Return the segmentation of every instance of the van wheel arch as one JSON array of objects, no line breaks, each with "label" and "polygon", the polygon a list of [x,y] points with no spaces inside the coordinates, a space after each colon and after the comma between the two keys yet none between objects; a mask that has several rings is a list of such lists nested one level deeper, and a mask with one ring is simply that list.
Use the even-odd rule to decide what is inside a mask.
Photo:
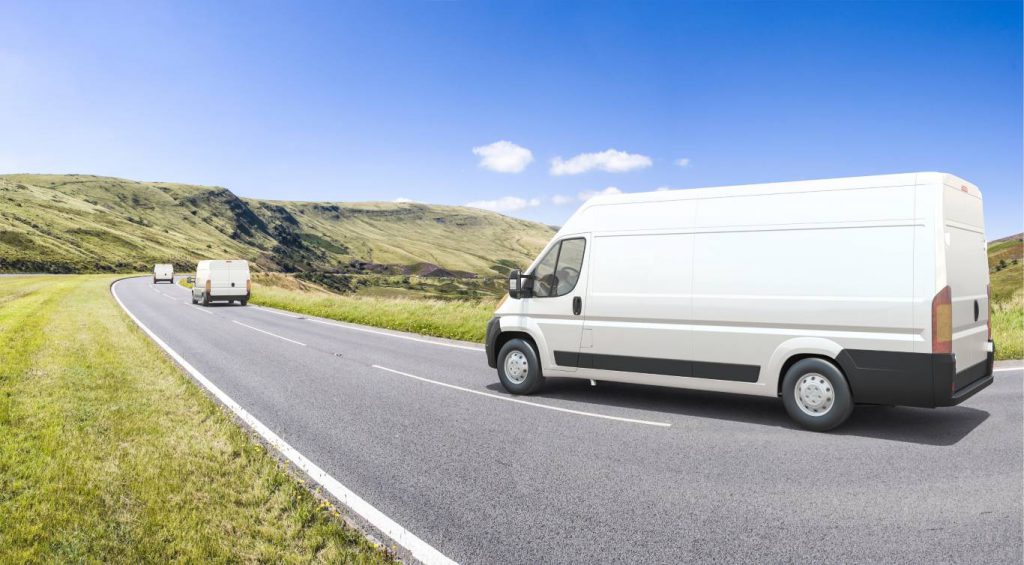
[{"label": "van wheel arch", "polygon": [[[846,373],[840,363],[835,359],[826,355],[814,353],[803,353],[793,355],[784,362],[778,375],[777,388],[777,395],[781,398],[784,378],[791,367],[798,362],[805,359],[814,358],[823,360],[835,366],[847,381],[849,383]],[[851,387],[851,394],[853,393]]]},{"label": "van wheel arch", "polygon": [[535,354],[537,355],[538,361],[541,365],[541,369],[543,369],[543,363],[541,359],[540,351],[534,339],[528,333],[519,331],[509,331],[507,332],[501,332],[495,341],[495,351],[500,352],[502,347],[509,341],[517,338],[522,339],[528,343],[533,349]]}]

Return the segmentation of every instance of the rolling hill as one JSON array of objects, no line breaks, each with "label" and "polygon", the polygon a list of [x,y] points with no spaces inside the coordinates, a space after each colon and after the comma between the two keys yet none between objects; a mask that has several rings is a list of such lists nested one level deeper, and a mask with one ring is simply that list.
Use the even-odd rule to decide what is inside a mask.
[{"label": "rolling hill", "polygon": [[174,262],[182,271],[192,268],[199,259],[233,257],[248,259],[263,270],[290,272],[370,272],[392,274],[423,274],[496,276],[506,273],[511,266],[528,264],[555,232],[547,226],[473,208],[405,203],[330,203],[273,201],[241,198],[224,188],[80,175],[0,175],[0,271],[59,272],[107,272],[149,270],[154,262]]},{"label": "rolling hill", "polygon": [[993,301],[998,302],[1007,300],[1024,287],[1024,232],[990,242],[988,246],[988,256],[990,271],[990,281]]}]

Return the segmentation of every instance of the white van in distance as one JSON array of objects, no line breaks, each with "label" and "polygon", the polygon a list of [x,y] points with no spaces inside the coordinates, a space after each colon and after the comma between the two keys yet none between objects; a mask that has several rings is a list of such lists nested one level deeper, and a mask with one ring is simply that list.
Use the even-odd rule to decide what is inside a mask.
[{"label": "white van in distance", "polygon": [[933,407],[958,404],[992,383],[994,351],[989,324],[988,271],[981,194],[976,186],[951,174],[914,173],[893,175],[600,196],[583,203],[524,274],[510,273],[508,295],[487,327],[486,357],[509,393],[528,394],[537,390],[547,375],[779,397],[792,418],[808,429],[824,431],[847,420],[855,403]]},{"label": "white van in distance", "polygon": [[251,292],[251,280],[248,262],[244,260],[203,260],[198,263],[192,291],[192,304],[201,303],[206,306],[215,301],[223,301],[229,303],[237,301],[243,306],[247,305]]},{"label": "white van in distance", "polygon": [[174,266],[171,264],[156,264],[153,271],[153,283],[155,284],[160,281],[165,281],[173,284],[174,280]]}]

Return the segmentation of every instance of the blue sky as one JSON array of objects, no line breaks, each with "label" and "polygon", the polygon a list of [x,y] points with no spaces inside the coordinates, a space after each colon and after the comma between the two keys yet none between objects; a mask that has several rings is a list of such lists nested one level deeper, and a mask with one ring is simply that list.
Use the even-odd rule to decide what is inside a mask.
[{"label": "blue sky", "polygon": [[365,2],[327,3],[135,2],[0,2],[0,172],[73,172],[226,186],[244,197],[309,200],[412,200],[450,204],[481,203],[521,217],[557,224],[565,220],[585,194],[609,189],[636,191],[928,170],[949,171],[978,184],[986,196],[987,231],[992,238],[1022,231],[1022,12],[1020,3],[775,3]]}]

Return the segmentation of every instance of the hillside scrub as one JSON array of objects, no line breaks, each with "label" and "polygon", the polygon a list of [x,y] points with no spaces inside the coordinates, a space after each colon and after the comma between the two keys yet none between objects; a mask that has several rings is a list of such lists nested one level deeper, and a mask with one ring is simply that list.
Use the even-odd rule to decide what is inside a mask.
[{"label": "hillside scrub", "polygon": [[355,263],[402,272],[431,264],[446,272],[496,276],[504,274],[504,264],[528,264],[555,232],[548,226],[469,207],[380,202],[332,203],[267,201],[238,197],[227,188],[137,181],[87,175],[0,175],[0,272],[118,272],[148,270],[155,263],[173,263],[179,271],[190,270],[201,259],[232,258],[247,259],[261,270],[291,272],[338,272]]},{"label": "hillside scrub", "polygon": [[366,563],[387,562],[391,557],[345,524],[328,503],[319,500],[286,471],[151,342],[118,306],[108,291],[112,276],[0,277],[0,529],[1,561],[18,562],[146,563],[151,562],[339,562]]}]

